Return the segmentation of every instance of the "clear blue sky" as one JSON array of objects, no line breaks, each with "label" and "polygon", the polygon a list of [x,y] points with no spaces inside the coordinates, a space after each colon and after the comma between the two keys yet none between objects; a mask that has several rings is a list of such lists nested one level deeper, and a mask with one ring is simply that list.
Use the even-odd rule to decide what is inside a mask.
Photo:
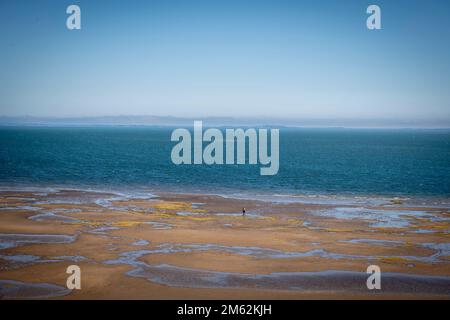
[{"label": "clear blue sky", "polygon": [[[68,1],[62,0],[44,1],[0,0],[0,115],[67,116],[87,116],[133,114],[188,116],[258,116],[312,118],[363,118],[450,119],[450,1],[442,0],[351,1],[322,0],[308,1],[262,0],[182,1],[160,0],[136,1]],[[369,4],[378,4],[382,10],[382,31],[366,30],[366,9]],[[81,8],[82,29],[77,31],[66,30],[66,7],[77,3]]]}]

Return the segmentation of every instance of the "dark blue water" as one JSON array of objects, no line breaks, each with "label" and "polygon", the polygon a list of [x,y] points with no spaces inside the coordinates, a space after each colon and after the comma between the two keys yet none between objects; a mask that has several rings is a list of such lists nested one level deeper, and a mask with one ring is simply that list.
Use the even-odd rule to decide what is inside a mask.
[{"label": "dark blue water", "polygon": [[73,187],[143,187],[178,190],[188,192],[193,191],[220,192],[225,191],[238,192],[242,191],[296,194],[330,194],[434,196],[450,197],[450,132],[441,130],[380,130],[358,129],[280,129],[280,172],[274,176],[259,176],[259,165],[188,165],[176,166],[171,161],[170,154],[174,143],[169,140],[173,128],[128,127],[4,127],[0,129],[0,182],[3,187],[22,185],[37,186],[53,185]]}]

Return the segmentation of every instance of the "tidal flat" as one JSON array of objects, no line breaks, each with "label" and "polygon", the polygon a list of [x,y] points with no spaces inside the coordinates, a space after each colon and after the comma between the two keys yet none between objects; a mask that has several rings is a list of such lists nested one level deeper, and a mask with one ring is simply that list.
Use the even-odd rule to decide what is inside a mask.
[{"label": "tidal flat", "polygon": [[[370,199],[356,203],[328,202],[323,203],[300,201],[274,201],[260,197],[254,199],[215,195],[154,192],[136,197],[109,192],[68,189],[55,189],[42,192],[17,190],[0,192],[0,298],[5,299],[298,299],[412,299],[427,298],[450,299],[450,209],[444,205],[422,206],[386,199]],[[74,264],[81,268],[81,290],[66,289],[67,267]],[[381,290],[370,290],[366,288],[367,268],[372,264],[381,268]]]}]

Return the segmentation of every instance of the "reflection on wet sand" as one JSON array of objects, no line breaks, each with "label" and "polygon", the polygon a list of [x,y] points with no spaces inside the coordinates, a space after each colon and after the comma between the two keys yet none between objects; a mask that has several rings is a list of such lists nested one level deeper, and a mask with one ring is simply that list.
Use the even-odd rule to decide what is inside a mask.
[{"label": "reflection on wet sand", "polygon": [[63,296],[69,294],[70,290],[62,286],[52,284],[44,283],[26,283],[18,281],[4,280],[0,280],[0,297],[6,299],[39,299],[57,297]]}]

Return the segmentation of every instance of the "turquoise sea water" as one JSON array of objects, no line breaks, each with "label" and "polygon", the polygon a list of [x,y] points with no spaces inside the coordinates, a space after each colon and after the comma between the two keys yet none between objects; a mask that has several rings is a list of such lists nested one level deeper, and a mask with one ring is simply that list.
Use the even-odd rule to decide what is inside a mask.
[{"label": "turquoise sea water", "polygon": [[450,198],[450,130],[336,129],[302,129],[280,128],[280,169],[276,176],[259,176],[260,165],[174,165],[170,159],[171,150],[175,143],[169,140],[173,128],[110,126],[112,127],[0,127],[0,185],[4,188],[22,186],[60,186],[88,188],[145,188],[188,192],[229,193],[309,194],[340,195],[434,196],[442,198]]}]

